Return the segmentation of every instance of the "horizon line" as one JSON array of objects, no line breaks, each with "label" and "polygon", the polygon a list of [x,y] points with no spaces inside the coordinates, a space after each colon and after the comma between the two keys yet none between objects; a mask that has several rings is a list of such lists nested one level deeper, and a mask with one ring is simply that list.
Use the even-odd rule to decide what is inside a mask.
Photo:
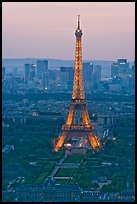
[{"label": "horizon line", "polygon": [[[55,60],[70,61],[75,61],[75,59],[68,59],[54,58],[39,57],[2,57],[2,60],[7,59],[12,59],[10,60],[15,59],[28,59],[26,60],[31,59],[40,59]],[[135,59],[129,59],[125,57],[121,56],[123,57],[119,57],[115,59],[84,59],[81,61],[116,61],[118,59],[127,59],[129,61],[135,61]]]}]

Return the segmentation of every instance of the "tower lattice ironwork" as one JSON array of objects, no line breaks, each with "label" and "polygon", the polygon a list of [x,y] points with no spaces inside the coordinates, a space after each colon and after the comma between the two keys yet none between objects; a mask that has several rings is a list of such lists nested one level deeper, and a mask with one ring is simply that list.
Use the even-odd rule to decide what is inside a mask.
[{"label": "tower lattice ironwork", "polygon": [[[82,42],[81,44],[82,31],[80,27],[80,17],[78,14],[78,26],[75,33],[76,39],[75,63],[74,72],[74,83],[72,93],[72,100],[70,103],[70,108],[69,112],[68,117],[65,124],[62,127],[62,132],[55,143],[54,150],[56,152],[62,147],[65,141],[66,140],[70,138],[75,138],[79,137],[86,138],[89,142],[93,149],[98,149],[100,146],[100,141],[94,133],[94,127],[90,120],[86,104],[84,90],[84,84],[82,66]],[[78,119],[80,118],[80,114],[81,112],[81,123]],[[76,112],[78,112],[79,114],[77,114],[77,119],[76,116]]]}]

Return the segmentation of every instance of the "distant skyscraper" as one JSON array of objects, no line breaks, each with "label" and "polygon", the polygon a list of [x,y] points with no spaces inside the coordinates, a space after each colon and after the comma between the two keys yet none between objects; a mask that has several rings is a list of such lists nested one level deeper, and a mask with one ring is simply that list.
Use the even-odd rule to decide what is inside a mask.
[{"label": "distant skyscraper", "polygon": [[111,66],[111,75],[112,79],[114,76],[118,76],[119,72],[119,68],[117,62],[114,62]]},{"label": "distant skyscraper", "polygon": [[48,72],[50,82],[51,81],[55,81],[56,79],[56,70],[49,70]]},{"label": "distant skyscraper", "polygon": [[121,58],[123,59],[118,59],[117,61],[119,68],[119,73],[122,74],[128,74],[129,72],[129,62],[128,64],[127,59],[125,59]]},{"label": "distant skyscraper", "polygon": [[83,69],[84,81],[92,82],[93,66],[93,64],[89,62],[85,62],[84,64],[83,62]]},{"label": "distant skyscraper", "polygon": [[49,75],[48,71],[47,71],[43,73],[42,81],[43,89],[46,90],[48,89],[49,81]]},{"label": "distant skyscraper", "polygon": [[74,68],[72,67],[60,67],[60,78],[62,87],[64,85],[66,85],[68,90],[72,90],[73,83],[74,73]]},{"label": "distant skyscraper", "polygon": [[101,65],[94,65],[93,68],[93,78],[92,82],[93,86],[98,86],[98,85],[101,80]]},{"label": "distant skyscraper", "polygon": [[35,73],[36,71],[35,68],[36,70],[36,65],[32,64],[30,66],[30,81],[33,81],[35,77]]},{"label": "distant skyscraper", "polygon": [[117,59],[117,62],[114,62],[111,66],[111,77],[117,76],[121,76],[121,75],[129,73],[129,62],[128,64],[127,59],[122,59],[124,58],[120,59]]},{"label": "distant skyscraper", "polygon": [[30,70],[30,64],[25,64],[25,77],[24,78],[26,84],[29,80]]},{"label": "distant skyscraper", "polygon": [[62,71],[60,68],[60,76],[62,86],[65,82],[65,84],[68,83],[69,77],[69,73],[66,71]]},{"label": "distant skyscraper", "polygon": [[33,81],[33,80],[35,76],[35,69],[36,65],[32,64],[25,64],[25,83],[27,83],[29,81]]},{"label": "distant skyscraper", "polygon": [[48,61],[46,60],[37,60],[37,75],[38,79],[42,79],[43,77],[43,73],[47,71],[48,69]]}]

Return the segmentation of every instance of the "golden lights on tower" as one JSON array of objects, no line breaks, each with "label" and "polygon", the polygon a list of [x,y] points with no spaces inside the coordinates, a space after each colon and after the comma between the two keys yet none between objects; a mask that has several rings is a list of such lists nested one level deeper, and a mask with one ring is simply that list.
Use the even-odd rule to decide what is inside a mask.
[{"label": "golden lights on tower", "polygon": [[[70,103],[70,108],[69,112],[68,117],[65,124],[62,127],[62,132],[60,136],[58,138],[56,142],[54,147],[54,151],[57,152],[63,145],[67,137],[73,135],[74,138],[75,136],[76,135],[83,136],[83,131],[86,136],[89,142],[93,149],[98,149],[101,145],[99,139],[93,134],[94,127],[90,120],[85,100],[84,88],[84,84],[82,66],[82,42],[81,44],[82,31],[80,28],[80,17],[78,14],[78,26],[75,32],[76,40],[75,60],[74,75],[74,81],[72,93],[72,100]],[[74,122],[75,112],[77,111],[81,111],[82,115],[82,124],[75,124]],[[75,133],[77,132],[78,134]]]},{"label": "golden lights on tower", "polygon": [[66,138],[66,135],[62,134],[63,135],[59,136],[57,143],[55,144],[54,151],[57,152],[58,152],[58,151],[62,146],[63,145]]}]

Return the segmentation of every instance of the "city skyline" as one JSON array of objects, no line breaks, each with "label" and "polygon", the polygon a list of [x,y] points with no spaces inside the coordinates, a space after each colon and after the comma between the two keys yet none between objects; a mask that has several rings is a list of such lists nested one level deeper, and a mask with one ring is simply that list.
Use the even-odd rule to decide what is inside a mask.
[{"label": "city skyline", "polygon": [[3,37],[2,44],[2,58],[19,58],[34,57],[64,59],[74,59],[75,47],[75,27],[77,20],[77,15],[80,14],[81,18],[81,26],[84,35],[82,40],[83,52],[83,59],[92,60],[114,60],[120,57],[127,58],[130,60],[134,60],[135,28],[135,12],[134,10],[135,6],[134,2],[94,2],[78,2],[80,3],[72,2],[28,2],[30,3],[22,2],[4,2],[2,5],[3,9],[2,16],[2,33]]}]

